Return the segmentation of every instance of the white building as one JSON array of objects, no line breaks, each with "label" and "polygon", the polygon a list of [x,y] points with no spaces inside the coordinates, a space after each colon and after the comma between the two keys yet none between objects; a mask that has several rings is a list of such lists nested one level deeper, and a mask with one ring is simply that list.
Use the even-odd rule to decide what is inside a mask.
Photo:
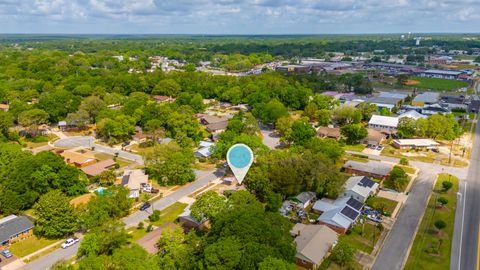
[{"label": "white building", "polygon": [[368,128],[370,128],[385,132],[389,132],[390,133],[396,131],[397,129],[398,124],[399,120],[397,117],[383,116],[377,115],[373,115],[370,120],[368,124]]}]

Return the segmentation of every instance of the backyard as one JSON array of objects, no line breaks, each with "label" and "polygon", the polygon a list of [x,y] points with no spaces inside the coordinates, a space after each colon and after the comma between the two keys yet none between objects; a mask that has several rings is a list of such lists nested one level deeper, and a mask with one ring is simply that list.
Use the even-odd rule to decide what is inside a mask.
[{"label": "backyard", "polygon": [[366,200],[365,204],[368,206],[385,213],[386,211],[390,214],[393,212],[396,207],[398,203],[398,202],[384,198],[375,196],[376,197],[370,197]]},{"label": "backyard", "polygon": [[373,251],[373,248],[379,237],[381,232],[381,229],[369,222],[365,222],[362,224],[358,224],[351,228],[350,232],[343,236],[348,243],[357,250],[369,254]]},{"label": "backyard", "polygon": [[[449,269],[450,265],[451,244],[452,240],[458,185],[458,179],[454,176],[446,174],[440,174],[438,178],[419,228],[411,249],[410,255],[406,264],[405,269],[421,269]],[[442,183],[445,181],[451,181],[453,184],[452,188],[447,191],[442,190]],[[446,227],[441,230],[435,227],[435,223],[440,220],[446,223]],[[442,197],[449,201],[446,205],[440,206],[437,200]]]}]

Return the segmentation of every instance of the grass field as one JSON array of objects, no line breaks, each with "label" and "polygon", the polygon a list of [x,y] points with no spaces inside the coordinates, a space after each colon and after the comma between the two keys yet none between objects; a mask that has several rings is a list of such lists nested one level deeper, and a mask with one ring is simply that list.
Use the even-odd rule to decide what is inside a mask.
[{"label": "grass field", "polygon": [[[446,174],[440,174],[438,178],[433,192],[430,199],[416,236],[407,262],[405,268],[407,270],[420,270],[437,269],[441,270],[450,268],[451,243],[453,235],[455,214],[456,200],[458,188],[458,178]],[[448,225],[439,234],[434,225],[436,220],[442,220]],[[442,181],[453,181],[453,187],[447,192],[441,191]],[[444,197],[448,200],[448,204],[440,208],[436,200],[440,197]]]},{"label": "grass field", "polygon": [[370,197],[366,200],[365,204],[375,209],[380,211],[387,212],[391,214],[397,206],[398,202],[394,201],[384,198],[374,196],[376,197]]},{"label": "grass field", "polygon": [[146,222],[156,226],[160,226],[166,223],[173,222],[175,221],[180,214],[182,214],[185,209],[188,205],[183,203],[177,202],[172,205],[168,207],[163,210],[161,210],[161,216],[159,221],[155,222],[150,222],[147,218]]},{"label": "grass field", "polygon": [[340,236],[345,238],[345,239],[351,246],[360,251],[370,254],[373,250],[374,245],[378,241],[381,231],[373,225],[369,223],[365,223],[363,224],[358,224],[354,226],[354,227],[350,229],[350,234],[348,235]]},{"label": "grass field", "polygon": [[365,149],[365,145],[361,144],[357,144],[355,145],[346,145],[342,148],[346,151],[350,151],[361,152]]},{"label": "grass field", "polygon": [[465,82],[454,80],[450,80],[433,78],[413,77],[409,78],[413,80],[420,82],[417,84],[409,86],[411,87],[425,89],[437,90],[442,91],[450,91],[465,87],[469,85]]},{"label": "grass field", "polygon": [[9,249],[10,249],[11,253],[18,257],[23,257],[43,248],[44,248],[54,243],[60,241],[58,240],[51,240],[43,238],[37,238],[36,236],[32,236],[17,242],[11,245]]}]

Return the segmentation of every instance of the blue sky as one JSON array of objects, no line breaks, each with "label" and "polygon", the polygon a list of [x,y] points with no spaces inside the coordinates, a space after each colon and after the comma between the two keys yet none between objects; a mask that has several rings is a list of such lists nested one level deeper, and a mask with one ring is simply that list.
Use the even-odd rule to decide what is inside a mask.
[{"label": "blue sky", "polygon": [[359,33],[446,32],[480,32],[480,0],[294,0],[77,0],[0,0],[0,33],[74,33],[173,34],[314,34]]}]

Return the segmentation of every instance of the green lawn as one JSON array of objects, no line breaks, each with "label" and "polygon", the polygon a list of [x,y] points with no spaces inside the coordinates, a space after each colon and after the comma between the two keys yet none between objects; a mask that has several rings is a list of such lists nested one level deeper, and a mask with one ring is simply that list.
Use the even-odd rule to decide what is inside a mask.
[{"label": "green lawn", "polygon": [[397,206],[398,202],[394,201],[385,198],[374,196],[376,197],[370,197],[366,200],[365,204],[377,210],[390,213],[391,214]]},{"label": "green lawn", "polygon": [[149,222],[147,219],[146,221],[153,225],[158,226],[171,222],[174,222],[177,218],[185,209],[188,205],[183,203],[177,202],[172,205],[168,207],[163,210],[161,210],[161,216],[159,221],[155,222]]},{"label": "green lawn", "polygon": [[[373,250],[374,245],[378,240],[380,234],[380,230],[373,225],[369,223],[363,224],[358,224],[350,229],[350,233],[339,237],[344,237],[349,244],[356,249],[365,253],[370,254]],[[361,234],[363,230],[363,235]]]},{"label": "green lawn", "polygon": [[383,187],[386,188],[398,191],[399,192],[404,192],[406,189],[408,185],[411,180],[411,177],[407,175],[408,181],[404,186],[397,188],[392,181],[388,179],[383,181]]},{"label": "green lawn", "polygon": [[146,229],[148,225],[144,223],[145,227],[146,228],[141,229],[137,229],[137,227],[134,227],[127,230],[127,233],[133,237],[130,240],[130,242],[135,242],[147,234],[147,233]]},{"label": "green lawn", "polygon": [[420,83],[413,85],[411,85],[411,87],[416,88],[427,89],[443,91],[450,91],[469,86],[466,82],[454,80],[450,80],[433,78],[413,77],[409,79],[412,80],[419,81]]},{"label": "green lawn", "polygon": [[357,144],[355,145],[346,145],[343,147],[345,151],[350,151],[361,152],[365,149],[365,145],[361,144]]},{"label": "green lawn", "polygon": [[[458,188],[458,178],[446,174],[440,174],[437,181],[414,241],[405,269],[425,270],[430,269],[450,269],[451,242],[453,234],[455,215],[456,200]],[[438,220],[443,220],[448,225],[439,234],[433,224]],[[454,185],[447,193],[441,191],[442,181],[452,181]],[[448,199],[448,204],[443,207],[439,207],[436,201],[440,197],[444,197]]]},{"label": "green lawn", "polygon": [[414,174],[416,171],[416,169],[412,167],[398,164],[399,165],[395,165],[402,168],[406,173],[410,174]]},{"label": "green lawn", "polygon": [[23,257],[43,248],[47,247],[47,246],[59,241],[60,240],[51,240],[43,238],[37,238],[36,236],[32,236],[17,242],[11,245],[9,249],[12,253],[13,254],[18,257]]}]

